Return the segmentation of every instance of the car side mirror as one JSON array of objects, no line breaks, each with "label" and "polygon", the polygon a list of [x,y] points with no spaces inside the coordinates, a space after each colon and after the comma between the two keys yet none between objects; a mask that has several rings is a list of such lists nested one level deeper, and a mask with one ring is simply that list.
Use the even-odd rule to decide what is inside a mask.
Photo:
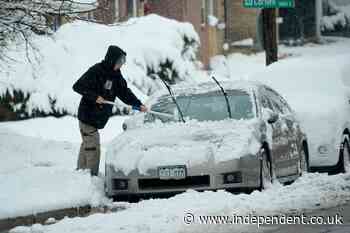
[{"label": "car side mirror", "polygon": [[264,108],[262,110],[262,115],[264,120],[268,122],[269,124],[273,124],[274,123],[279,119],[279,115],[271,110],[272,109]]}]

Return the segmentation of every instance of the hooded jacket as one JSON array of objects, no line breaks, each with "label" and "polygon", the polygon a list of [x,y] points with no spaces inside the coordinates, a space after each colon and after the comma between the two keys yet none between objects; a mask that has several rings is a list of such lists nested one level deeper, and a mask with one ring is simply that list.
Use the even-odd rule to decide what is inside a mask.
[{"label": "hooded jacket", "polygon": [[84,123],[92,126],[98,129],[103,129],[112,113],[113,106],[104,104],[97,104],[96,100],[99,95],[106,100],[114,102],[116,97],[117,97],[126,104],[139,107],[142,103],[133,93],[128,87],[126,82],[122,75],[120,70],[114,71],[113,68],[116,62],[122,55],[126,56],[126,54],[123,50],[116,46],[110,46],[103,61],[94,65],[87,70],[73,86],[73,90],[83,96],[82,97],[79,105],[78,114],[78,119]]}]

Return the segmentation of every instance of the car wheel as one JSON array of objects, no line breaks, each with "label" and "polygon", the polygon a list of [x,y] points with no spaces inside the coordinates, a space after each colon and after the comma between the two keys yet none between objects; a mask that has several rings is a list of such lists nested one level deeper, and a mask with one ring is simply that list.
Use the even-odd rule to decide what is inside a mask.
[{"label": "car wheel", "polygon": [[260,190],[266,189],[272,186],[273,180],[273,172],[271,160],[267,153],[265,149],[263,149],[261,153],[260,172]]},{"label": "car wheel", "polygon": [[301,156],[299,161],[298,162],[299,175],[301,176],[309,171],[309,164],[308,153],[307,146],[305,145],[303,145],[303,148],[301,152]]},{"label": "car wheel", "polygon": [[347,173],[350,172],[350,153],[349,144],[347,140],[345,140],[342,145],[341,152],[340,150],[341,166],[341,172]]}]

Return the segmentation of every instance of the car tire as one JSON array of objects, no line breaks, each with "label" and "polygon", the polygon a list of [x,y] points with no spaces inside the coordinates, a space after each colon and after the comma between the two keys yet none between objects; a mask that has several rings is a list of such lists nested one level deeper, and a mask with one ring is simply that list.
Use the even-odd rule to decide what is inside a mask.
[{"label": "car tire", "polygon": [[305,143],[302,147],[300,160],[298,162],[299,176],[301,176],[306,173],[310,171],[309,160],[308,153],[308,149],[306,144]]},{"label": "car tire", "polygon": [[346,138],[342,144],[340,152],[341,168],[341,172],[346,173],[350,172],[350,153],[349,144]]},{"label": "car tire", "polygon": [[270,157],[268,153],[265,149],[262,149],[261,153],[260,168],[260,190],[263,190],[268,188],[271,187],[271,186],[273,182],[273,177],[274,177],[272,165]]}]

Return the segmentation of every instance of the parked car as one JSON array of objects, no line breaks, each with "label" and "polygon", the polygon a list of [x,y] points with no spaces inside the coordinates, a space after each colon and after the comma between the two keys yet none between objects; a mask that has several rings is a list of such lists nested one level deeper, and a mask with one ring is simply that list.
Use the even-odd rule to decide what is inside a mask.
[{"label": "parked car", "polygon": [[173,91],[176,95],[176,103],[168,93],[161,92],[152,97],[149,104],[152,111],[167,113],[170,117],[156,115],[152,113],[145,114],[141,113],[130,118],[124,125],[124,132],[113,141],[108,148],[106,160],[106,192],[108,196],[122,199],[134,196],[143,196],[149,194],[170,194],[182,192],[188,189],[203,190],[215,190],[219,189],[234,190],[265,188],[275,181],[286,182],[293,181],[308,170],[308,152],[307,139],[289,105],[277,92],[265,85],[256,82],[240,81],[222,82],[223,93],[215,83],[204,83],[189,87],[184,85],[173,87]]}]

